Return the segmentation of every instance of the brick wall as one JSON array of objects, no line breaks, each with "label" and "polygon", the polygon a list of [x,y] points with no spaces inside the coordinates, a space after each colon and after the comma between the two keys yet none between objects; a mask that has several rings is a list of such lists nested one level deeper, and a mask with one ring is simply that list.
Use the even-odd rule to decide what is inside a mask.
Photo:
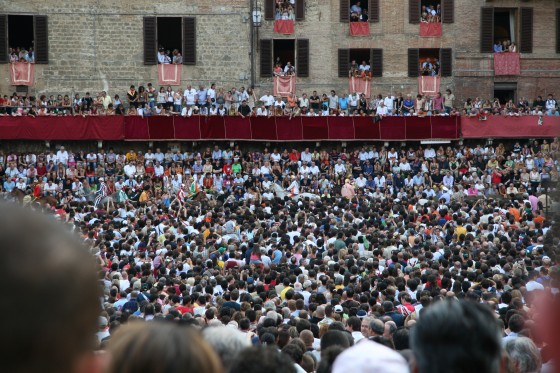
[{"label": "brick wall", "polygon": [[[18,1],[0,0],[1,13],[45,14],[49,16],[49,65],[36,65],[36,85],[30,89],[34,94],[48,93],[95,92],[104,89],[123,95],[129,85],[157,81],[156,67],[143,65],[142,24],[143,16],[195,16],[197,20],[197,65],[183,67],[183,83],[215,82],[219,85],[249,86],[250,80],[240,81],[240,75],[250,76],[250,43],[249,0],[229,0],[197,1],[170,0],[160,3],[144,0],[129,2],[109,0],[96,0],[74,4],[50,0],[26,0]],[[380,0],[380,23],[370,23],[371,33],[370,37],[349,37],[348,24],[339,22],[339,0],[307,0],[305,21],[296,23],[296,34],[290,38],[306,38],[310,40],[310,78],[298,78],[298,90],[327,92],[332,88],[344,92],[347,88],[347,79],[337,77],[337,49],[342,48],[383,48],[384,60],[383,77],[374,79],[372,93],[415,93],[417,89],[416,79],[407,77],[407,48],[453,48],[454,76],[442,79],[441,89],[451,88],[459,99],[478,96],[491,98],[494,81],[504,81],[493,77],[491,54],[479,54],[480,6],[509,7],[529,6],[534,8],[534,33],[533,54],[522,55],[521,76],[515,79],[518,83],[518,95],[530,97],[556,90],[556,95],[560,97],[560,69],[559,56],[554,51],[554,8],[560,7],[560,0],[493,0],[455,1],[455,24],[443,24],[443,38],[420,38],[418,34],[419,26],[408,22],[408,0]],[[282,39],[289,37],[273,34],[272,21],[263,21],[258,37]],[[258,93],[272,89],[271,79],[259,79],[259,56],[255,55]],[[0,66],[0,92],[10,92],[15,89],[9,85],[7,68]],[[264,12],[264,0],[258,0],[259,4]]]}]

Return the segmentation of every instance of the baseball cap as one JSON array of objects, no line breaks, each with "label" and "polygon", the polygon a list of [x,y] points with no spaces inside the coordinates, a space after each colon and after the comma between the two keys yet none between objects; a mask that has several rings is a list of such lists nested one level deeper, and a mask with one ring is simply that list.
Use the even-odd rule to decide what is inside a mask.
[{"label": "baseball cap", "polygon": [[383,345],[368,340],[364,340],[350,348],[347,349],[338,356],[333,364],[332,373],[360,372],[365,373],[371,372],[380,373],[395,373],[408,372],[409,368],[405,359],[397,352]]},{"label": "baseball cap", "polygon": [[337,313],[342,313],[343,311],[343,307],[341,305],[338,305],[334,306],[334,311]]},{"label": "baseball cap", "polygon": [[359,310],[356,315],[359,318],[363,318],[367,316],[367,312],[363,310]]}]

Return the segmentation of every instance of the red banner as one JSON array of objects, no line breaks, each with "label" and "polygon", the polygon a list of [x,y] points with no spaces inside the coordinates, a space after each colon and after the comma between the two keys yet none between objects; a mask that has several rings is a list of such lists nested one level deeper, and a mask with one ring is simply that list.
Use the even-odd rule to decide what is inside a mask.
[{"label": "red banner", "polygon": [[[486,120],[480,120],[477,118],[470,118],[466,117],[462,119],[462,138],[510,138],[514,139],[533,138],[552,138],[558,136],[560,125],[560,117],[554,116],[522,116],[518,117],[512,116],[488,116]],[[540,125],[540,119],[543,121]]]},{"label": "red banner", "polygon": [[181,69],[182,65],[170,64],[158,64],[158,83],[161,85],[181,85]]},{"label": "red banner", "polygon": [[520,75],[520,53],[502,52],[504,53],[494,53],[494,74],[497,76],[516,75]]},{"label": "red banner", "polygon": [[366,98],[370,98],[371,94],[371,80],[370,80],[366,78],[356,77],[353,77],[349,78],[349,92],[352,93],[364,94]]},{"label": "red banner", "polygon": [[370,33],[369,22],[350,22],[350,35],[353,36],[369,36]]},{"label": "red banner", "polygon": [[424,22],[420,23],[420,36],[423,37],[437,37],[442,36],[442,24],[438,22],[433,22],[429,23]]},{"label": "red banner", "polygon": [[[277,117],[253,117],[249,118],[210,116],[175,117],[161,116],[142,117],[136,116],[112,116],[100,117],[96,116],[42,117],[0,117],[0,140],[129,140],[135,141],[200,140],[282,141],[359,140],[391,140],[458,139],[461,131],[461,117],[386,117],[376,122],[370,116],[342,117],[295,117],[291,119],[287,116]],[[544,123],[541,127],[537,123],[538,117],[522,117],[518,118],[496,117],[497,124],[490,119],[486,122],[480,122],[475,119],[462,119],[470,124],[463,129],[464,137],[494,138],[501,137],[553,137],[560,126],[560,117],[544,117]]]},{"label": "red banner", "polygon": [[294,34],[294,26],[295,22],[292,20],[276,20],[274,23],[274,33],[282,34],[286,35],[290,35]]},{"label": "red banner", "polygon": [[9,64],[10,76],[10,84],[15,86],[18,85],[29,86],[33,85],[34,79],[34,64],[30,63],[22,62],[18,62]]},{"label": "red banner", "polygon": [[295,93],[296,89],[296,77],[292,75],[288,76],[275,76],[273,79],[273,86],[274,96],[279,96],[286,97],[290,96]]},{"label": "red banner", "polygon": [[429,76],[422,76],[418,78],[418,92],[423,95],[434,95],[438,93],[440,89],[440,77],[436,76],[435,77]]},{"label": "red banner", "polygon": [[106,117],[88,116],[84,117],[80,116],[56,117],[15,117],[5,116],[0,118],[0,139],[7,140],[107,140],[124,140],[124,123],[125,117],[119,116],[110,116]]}]

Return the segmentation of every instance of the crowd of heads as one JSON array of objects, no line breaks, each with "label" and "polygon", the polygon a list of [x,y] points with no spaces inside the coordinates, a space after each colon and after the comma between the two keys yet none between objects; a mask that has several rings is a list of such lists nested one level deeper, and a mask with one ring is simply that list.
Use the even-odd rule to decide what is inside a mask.
[{"label": "crowd of heads", "polygon": [[[450,88],[443,93],[414,95],[401,93],[373,94],[368,98],[363,92],[353,92],[338,94],[332,89],[329,94],[313,91],[309,96],[305,91],[300,94],[293,93],[286,96],[275,96],[267,92],[259,94],[251,87],[230,88],[218,87],[212,82],[208,88],[202,83],[197,88],[188,83],[185,87],[176,88],[160,86],[159,89],[149,84],[131,87],[121,99],[117,93],[113,97],[105,91],[92,95],[88,92],[84,95],[75,92],[73,99],[68,95],[38,95],[14,93],[0,97],[0,116],[41,116],[96,115],[101,116],[126,115],[147,117],[152,116],[241,116],[245,117],[256,116],[370,116],[377,120],[387,116],[472,116],[483,120],[492,115],[509,116],[535,115],[542,116],[560,116],[560,107],[553,94],[548,94],[545,99],[540,95],[531,102],[522,96],[516,104],[512,99],[502,102],[497,98],[491,101],[478,98],[467,98],[461,106]],[[372,79],[372,70],[369,62],[352,60],[349,70],[349,77],[368,81]],[[437,75],[439,70],[438,60],[427,59],[419,65],[425,75]],[[295,75],[294,66],[288,61],[284,66],[278,59],[274,72],[275,76]]]},{"label": "crowd of heads", "polygon": [[10,47],[8,50],[8,60],[12,63],[20,62],[33,63],[35,62],[35,53],[33,47],[26,48],[22,47]]},{"label": "crowd of heads", "polygon": [[157,58],[158,64],[172,64],[179,65],[183,63],[183,58],[181,52],[177,49],[173,49],[173,51],[166,49],[162,46],[161,45],[158,49],[158,50]]},{"label": "crowd of heads", "polygon": [[289,20],[296,21],[296,0],[275,0],[274,20]]},{"label": "crowd of heads", "polygon": [[[554,364],[553,305],[559,294],[558,228],[547,192],[531,180],[509,178],[513,187],[526,187],[523,193],[467,193],[474,178],[486,178],[494,192],[501,190],[501,170],[523,171],[526,165],[543,173],[558,169],[558,140],[508,149],[458,145],[445,149],[378,149],[367,145],[353,151],[252,152],[241,148],[208,148],[200,152],[113,152],[77,155],[63,148],[47,155],[64,171],[33,178],[21,202],[24,207],[2,206],[0,240],[12,249],[2,258],[1,271],[3,284],[27,290],[5,298],[4,307],[13,314],[2,322],[12,340],[2,359],[9,371],[69,371],[72,367],[103,363],[108,372],[135,372],[145,369],[179,372],[187,365],[198,372],[347,372],[353,370],[383,372],[495,372],[506,367],[518,372],[537,372]],[[126,192],[123,200],[98,205],[74,191],[74,184],[85,183],[88,179],[70,172],[78,161],[108,171],[117,166],[121,171],[92,180]],[[8,153],[3,159],[8,165],[4,178],[23,165],[32,170],[46,155]],[[45,201],[40,191],[43,184],[62,181],[62,192]],[[193,190],[206,196],[199,200],[178,197],[181,190]],[[532,156],[542,152],[553,159],[550,165],[535,163]],[[143,198],[137,199],[125,189],[140,185]],[[523,155],[522,168],[509,163],[512,155]],[[166,171],[161,175],[146,171],[154,162]],[[321,184],[308,183],[316,164]],[[239,171],[234,184],[216,182]],[[32,356],[24,361],[15,358],[22,347]],[[37,300],[42,298],[43,311],[36,318]],[[16,194],[5,192],[3,198],[18,201]],[[414,182],[399,186],[412,177]]]},{"label": "crowd of heads", "polygon": [[422,5],[421,7],[421,11],[420,13],[421,17],[420,21],[424,23],[437,23],[441,22],[441,4],[439,3],[435,5],[431,4],[427,5]]}]

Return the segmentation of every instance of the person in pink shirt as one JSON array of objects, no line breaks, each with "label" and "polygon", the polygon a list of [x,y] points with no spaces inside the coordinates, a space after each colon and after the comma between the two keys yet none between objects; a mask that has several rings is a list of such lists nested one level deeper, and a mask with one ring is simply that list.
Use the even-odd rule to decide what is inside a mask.
[{"label": "person in pink shirt", "polygon": [[435,97],[433,97],[432,101],[433,109],[435,114],[439,114],[443,112],[444,112],[443,102],[443,98],[441,94],[441,92],[438,92]]}]

